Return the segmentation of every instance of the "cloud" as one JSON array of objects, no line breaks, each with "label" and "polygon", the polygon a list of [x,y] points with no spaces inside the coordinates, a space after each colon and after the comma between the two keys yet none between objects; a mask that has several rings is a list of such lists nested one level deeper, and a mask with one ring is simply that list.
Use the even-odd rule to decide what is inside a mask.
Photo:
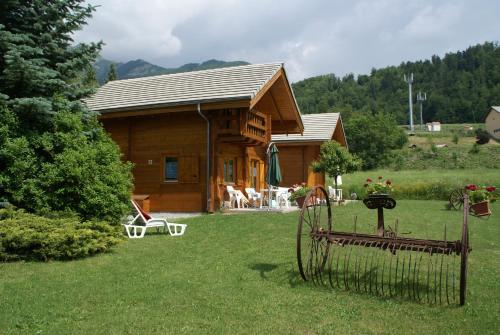
[{"label": "cloud", "polygon": [[366,0],[362,1],[318,0],[260,0],[248,1],[226,0],[148,0],[136,1],[102,0],[98,3],[94,0],[90,0],[91,4],[101,4],[93,18],[85,29],[74,36],[77,41],[94,41],[102,39],[106,44],[102,53],[104,57],[120,61],[141,58],[161,66],[177,66],[190,62],[199,62],[214,58],[225,60],[245,60],[253,63],[279,61],[285,62],[287,70],[292,81],[319,74],[334,73],[338,75],[368,73],[372,67],[380,67],[399,64],[403,61],[429,58],[433,55],[463,49],[472,44],[499,40],[500,22],[495,16],[500,10],[500,3],[483,0],[473,2],[465,0]]}]

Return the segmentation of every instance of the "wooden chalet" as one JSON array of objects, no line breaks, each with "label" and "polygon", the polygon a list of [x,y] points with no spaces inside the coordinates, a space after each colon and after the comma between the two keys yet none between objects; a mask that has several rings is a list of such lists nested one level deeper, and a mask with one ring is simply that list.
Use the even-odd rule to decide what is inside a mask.
[{"label": "wooden chalet", "polygon": [[273,135],[272,140],[277,146],[279,150],[279,155],[280,165],[283,172],[283,179],[281,185],[288,186],[305,182],[310,186],[319,185],[325,185],[325,173],[315,173],[311,167],[312,162],[319,159],[320,147],[325,141],[334,140],[347,148],[347,143],[340,113],[322,113],[320,114],[312,114],[302,115],[304,129],[303,134]]},{"label": "wooden chalet", "polygon": [[265,185],[266,148],[274,134],[301,134],[304,128],[300,114],[282,63],[251,65],[113,81],[102,86],[95,95],[85,101],[90,109],[99,113],[101,122],[119,146],[125,159],[134,163],[134,194],[149,195],[150,211],[213,211],[219,208],[224,198],[225,185],[233,185],[237,188],[254,187],[258,190]]}]

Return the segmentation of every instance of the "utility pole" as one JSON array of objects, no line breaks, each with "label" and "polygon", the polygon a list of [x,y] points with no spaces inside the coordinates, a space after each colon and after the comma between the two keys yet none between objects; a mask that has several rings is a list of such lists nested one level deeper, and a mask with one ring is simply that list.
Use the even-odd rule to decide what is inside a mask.
[{"label": "utility pole", "polygon": [[423,102],[426,101],[426,92],[423,93],[419,91],[417,95],[417,102],[420,106],[420,120],[421,130],[423,130],[423,111],[422,113],[423,107]]},{"label": "utility pole", "polygon": [[414,132],[413,117],[412,97],[412,91],[413,77],[413,73],[411,73],[408,77],[405,73],[404,78],[404,80],[407,84],[408,82],[409,90],[409,122],[410,132]]}]

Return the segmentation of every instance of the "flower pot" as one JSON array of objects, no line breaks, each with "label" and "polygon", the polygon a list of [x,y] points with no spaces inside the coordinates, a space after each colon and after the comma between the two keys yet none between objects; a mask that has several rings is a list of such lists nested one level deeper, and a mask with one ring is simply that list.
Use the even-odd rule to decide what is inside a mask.
[{"label": "flower pot", "polygon": [[393,209],[396,205],[396,201],[387,194],[368,194],[363,201],[363,202],[367,208],[372,209],[380,208]]},{"label": "flower pot", "polygon": [[491,215],[491,213],[489,207],[489,201],[481,201],[483,202],[476,203],[471,205],[471,209],[474,215],[477,216],[484,216]]},{"label": "flower pot", "polygon": [[[301,208],[303,207],[306,197],[307,196],[303,196],[295,199],[296,202],[298,207]],[[309,206],[314,205],[313,201],[312,200],[311,202],[312,198],[310,198],[309,203],[306,205]]]}]

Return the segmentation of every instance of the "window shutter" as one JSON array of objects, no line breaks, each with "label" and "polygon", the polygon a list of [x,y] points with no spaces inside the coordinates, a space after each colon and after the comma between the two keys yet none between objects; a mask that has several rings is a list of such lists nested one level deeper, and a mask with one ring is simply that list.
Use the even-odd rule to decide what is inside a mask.
[{"label": "window shutter", "polygon": [[236,175],[235,181],[237,181],[237,184],[242,185],[244,184],[244,162],[243,158],[238,157],[236,160],[237,162],[235,171]]},{"label": "window shutter", "polygon": [[199,183],[199,157],[195,155],[184,155],[179,157],[179,183]]},{"label": "window shutter", "polygon": [[260,188],[267,188],[267,186],[265,184],[265,165],[263,161],[259,161],[259,167],[258,176],[259,174],[258,183]]}]

